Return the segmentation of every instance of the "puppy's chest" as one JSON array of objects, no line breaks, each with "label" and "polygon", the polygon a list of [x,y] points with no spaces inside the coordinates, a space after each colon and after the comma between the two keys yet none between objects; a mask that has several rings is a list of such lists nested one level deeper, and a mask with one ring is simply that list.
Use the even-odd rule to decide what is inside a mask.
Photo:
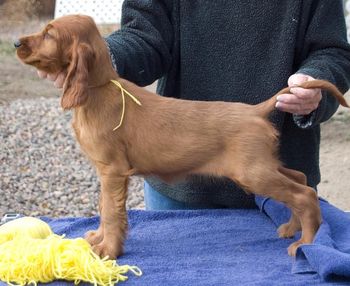
[{"label": "puppy's chest", "polygon": [[82,149],[91,160],[95,161],[99,161],[106,162],[110,160],[110,151],[111,146],[107,143],[111,140],[108,139],[109,135],[110,134],[106,134],[105,130],[99,126],[92,124],[88,124],[78,119],[75,119],[72,124],[72,126],[75,132],[77,141],[78,141]]}]

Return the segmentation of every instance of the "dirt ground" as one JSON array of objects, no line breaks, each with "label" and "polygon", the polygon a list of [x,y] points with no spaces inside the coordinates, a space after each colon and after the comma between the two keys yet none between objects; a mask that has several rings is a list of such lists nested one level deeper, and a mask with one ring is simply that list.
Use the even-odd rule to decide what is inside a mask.
[{"label": "dirt ground", "polygon": [[[350,211],[350,114],[350,110],[341,108],[333,118],[326,123],[322,124],[322,139],[320,160],[322,176],[322,182],[319,186],[319,194],[341,209]],[[52,83],[38,78],[34,69],[20,64],[15,57],[14,49],[12,44],[13,40],[23,33],[37,31],[37,27],[42,26],[45,21],[24,24],[17,22],[15,26],[10,23],[4,24],[0,22],[1,27],[0,38],[0,105],[10,101],[27,98],[34,98],[59,96],[59,91],[52,86]],[[350,102],[350,93],[345,96]],[[110,30],[111,26],[104,30],[106,31]]]}]

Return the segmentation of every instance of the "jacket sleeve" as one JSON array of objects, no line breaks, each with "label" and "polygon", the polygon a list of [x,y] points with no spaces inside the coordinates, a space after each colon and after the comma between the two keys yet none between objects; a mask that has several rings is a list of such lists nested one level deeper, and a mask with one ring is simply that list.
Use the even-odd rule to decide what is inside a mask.
[{"label": "jacket sleeve", "polygon": [[[315,78],[328,80],[333,83],[344,93],[349,89],[350,79],[350,47],[347,41],[346,27],[343,8],[343,0],[315,0],[313,1],[304,1],[305,5],[309,5],[302,11],[307,11],[308,15],[302,22],[301,25],[304,30],[301,34],[304,38],[304,40],[299,39],[299,47],[301,63],[297,72],[309,75]],[[336,111],[338,107],[338,103],[335,98],[323,91],[323,96],[318,108],[310,114],[306,116],[294,116],[294,120],[297,125],[302,128],[309,128],[328,120]]]},{"label": "jacket sleeve", "polygon": [[106,39],[111,55],[112,60],[120,76],[143,86],[150,84],[163,75],[169,69],[171,62],[171,51],[173,40],[173,27],[171,21],[172,1],[164,0],[127,0],[123,2],[122,10],[121,29],[109,35]]}]

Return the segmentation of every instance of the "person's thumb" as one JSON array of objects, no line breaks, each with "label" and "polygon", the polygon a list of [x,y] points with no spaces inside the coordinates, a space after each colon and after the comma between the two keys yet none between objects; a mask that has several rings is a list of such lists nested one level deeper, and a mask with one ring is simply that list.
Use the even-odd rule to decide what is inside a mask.
[{"label": "person's thumb", "polygon": [[312,77],[309,76],[304,74],[293,74],[293,75],[289,77],[288,82],[288,86],[294,86],[299,85],[304,82],[311,80],[312,80]]}]

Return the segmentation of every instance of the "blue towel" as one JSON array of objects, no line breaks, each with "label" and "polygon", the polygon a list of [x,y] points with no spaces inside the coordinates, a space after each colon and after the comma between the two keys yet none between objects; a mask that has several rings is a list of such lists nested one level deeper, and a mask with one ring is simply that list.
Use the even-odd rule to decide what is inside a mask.
[{"label": "blue towel", "polygon": [[[185,285],[231,285],[350,285],[350,216],[321,200],[324,221],[313,245],[301,247],[296,260],[287,255],[287,247],[294,239],[278,239],[275,226],[287,221],[289,215],[284,206],[271,200],[257,198],[257,203],[261,208],[262,212],[258,210],[206,210],[184,211],[143,211],[135,210],[129,211],[129,232],[125,247],[125,254],[117,260],[119,264],[138,265],[144,273],[141,277],[136,277],[129,273],[129,279],[120,285],[172,286]],[[68,218],[56,219],[44,218],[58,234],[65,234],[71,238],[82,236],[86,230],[98,227],[98,217],[91,218]],[[48,285],[68,285],[64,282],[55,282]]]},{"label": "blue towel", "polygon": [[[298,248],[296,259],[292,269],[292,273],[318,273],[323,280],[331,281],[336,276],[343,276],[348,277],[350,283],[350,215],[338,209],[322,199],[320,199],[320,204],[322,212],[323,221],[315,237],[313,244],[309,245],[303,245]],[[287,220],[290,215],[290,211],[282,204],[271,199],[257,197],[256,201],[260,209],[269,216],[276,226],[278,226]]]}]

